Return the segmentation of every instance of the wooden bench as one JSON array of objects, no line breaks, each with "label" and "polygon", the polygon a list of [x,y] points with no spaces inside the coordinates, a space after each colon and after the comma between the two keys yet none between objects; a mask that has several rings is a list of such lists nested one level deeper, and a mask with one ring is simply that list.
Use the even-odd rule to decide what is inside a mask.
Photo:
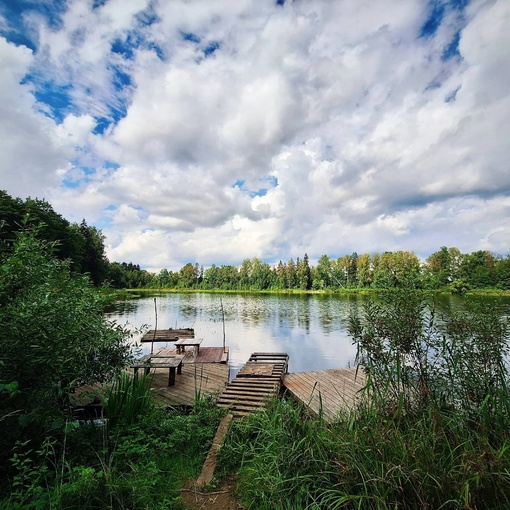
[{"label": "wooden bench", "polygon": [[175,385],[175,381],[176,371],[179,376],[182,372],[182,367],[184,355],[144,355],[136,362],[132,366],[136,375],[139,369],[143,368],[146,375],[149,374],[151,368],[157,369],[158,368],[168,368],[169,370],[168,386],[172,386]]},{"label": "wooden bench", "polygon": [[203,339],[199,338],[179,338],[175,343],[177,353],[182,355],[185,351],[185,347],[190,346],[194,348],[194,357],[198,356],[200,344],[202,343]]}]

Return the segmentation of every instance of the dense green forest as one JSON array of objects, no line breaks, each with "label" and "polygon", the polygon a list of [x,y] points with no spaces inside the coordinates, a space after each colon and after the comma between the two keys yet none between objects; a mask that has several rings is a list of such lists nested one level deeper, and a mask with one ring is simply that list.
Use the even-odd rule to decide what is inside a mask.
[{"label": "dense green forest", "polygon": [[3,249],[7,249],[6,241],[13,238],[14,233],[23,227],[43,225],[38,229],[38,236],[46,241],[55,242],[54,252],[57,258],[70,260],[71,270],[83,274],[88,274],[94,285],[106,284],[116,289],[129,288],[154,288],[212,290],[318,290],[398,288],[411,285],[417,288],[463,293],[471,289],[491,288],[510,291],[510,255],[503,256],[482,250],[463,254],[455,247],[442,247],[428,257],[423,264],[413,252],[401,251],[367,254],[354,253],[337,258],[322,254],[315,266],[310,264],[307,254],[273,266],[256,258],[244,260],[241,265],[213,265],[206,269],[197,262],[185,264],[179,271],[162,270],[158,273],[152,273],[131,262],[110,262],[105,255],[104,237],[101,231],[83,221],[79,224],[70,222],[54,211],[50,204],[44,200],[11,198],[5,191],[0,191],[0,242]]}]

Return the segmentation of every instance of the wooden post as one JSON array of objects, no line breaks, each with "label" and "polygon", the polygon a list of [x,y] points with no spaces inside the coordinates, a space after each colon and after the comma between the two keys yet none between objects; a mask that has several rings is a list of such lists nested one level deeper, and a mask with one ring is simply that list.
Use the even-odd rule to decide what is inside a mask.
[{"label": "wooden post", "polygon": [[220,302],[222,314],[223,332],[223,352],[225,352],[225,321],[224,310],[222,302],[222,298],[220,296]]},{"label": "wooden post", "polygon": [[176,371],[175,367],[170,367],[169,369],[169,373],[168,386],[173,386],[175,385]]},{"label": "wooden post", "polygon": [[153,354],[153,351],[154,343],[157,331],[157,313],[156,298],[154,298],[155,316],[155,326],[154,333],[151,345],[151,354]]}]

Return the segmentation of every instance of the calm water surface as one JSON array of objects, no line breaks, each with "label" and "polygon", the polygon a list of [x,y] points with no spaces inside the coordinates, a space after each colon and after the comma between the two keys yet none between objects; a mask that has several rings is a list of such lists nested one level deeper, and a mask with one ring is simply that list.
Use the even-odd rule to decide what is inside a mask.
[{"label": "calm water surface", "polygon": [[[347,319],[351,310],[362,307],[365,298],[361,296],[303,295],[221,294],[186,293],[182,294],[160,294],[155,297],[158,317],[157,325],[158,329],[191,327],[195,329],[195,337],[204,339],[201,346],[223,346],[223,334],[222,305],[225,318],[225,341],[230,350],[231,377],[235,374],[253,352],[285,352],[289,354],[289,371],[293,372],[319,370],[354,366],[356,350],[347,332]],[[150,329],[155,329],[155,309],[153,296],[118,303],[113,312],[108,313],[109,318],[138,329],[145,325]],[[439,306],[462,307],[462,300],[456,297],[443,297]],[[142,345],[143,353],[150,353],[150,343]],[[510,298],[495,299],[508,307]],[[132,341],[138,344],[142,335],[136,333]],[[164,343],[157,343],[154,348],[165,347]]]},{"label": "calm water surface", "polygon": [[[230,350],[230,364],[234,374],[248,359],[252,352],[285,352],[289,354],[289,371],[296,372],[353,366],[356,350],[346,330],[346,322],[350,309],[362,305],[362,298],[355,296],[345,297],[318,295],[301,295],[297,296],[277,295],[196,294],[162,294],[156,296],[158,329],[191,327],[195,329],[195,336],[204,339],[201,346],[223,346],[223,334],[222,305],[225,318],[225,341]],[[132,328],[141,328],[144,324],[153,330],[155,323],[154,296],[117,303],[114,312],[108,313],[108,317],[122,324],[128,323]],[[150,344],[142,344],[144,353],[150,352]],[[138,344],[142,334],[136,334],[132,340]],[[164,347],[165,343],[154,346]]]}]

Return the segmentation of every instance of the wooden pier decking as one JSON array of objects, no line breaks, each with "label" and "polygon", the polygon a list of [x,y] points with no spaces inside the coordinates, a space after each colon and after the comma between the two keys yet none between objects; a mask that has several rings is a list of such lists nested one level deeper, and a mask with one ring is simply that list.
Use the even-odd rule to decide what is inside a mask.
[{"label": "wooden pier decking", "polygon": [[289,356],[285,353],[253,353],[234,379],[227,386],[218,399],[218,407],[227,408],[237,418],[250,414],[264,406],[268,399],[279,393],[283,377],[287,371]]},{"label": "wooden pier decking", "polygon": [[[222,347],[201,347],[197,355],[195,355],[195,351],[192,349],[185,350],[183,353],[184,357],[183,364],[198,363],[227,363],[229,356],[229,350],[227,346],[224,350]],[[180,354],[176,348],[161,348],[156,354],[170,356]]]},{"label": "wooden pier decking", "polygon": [[328,422],[333,422],[342,410],[354,405],[365,382],[365,374],[361,368],[356,375],[356,368],[334,369],[309,372],[289,373],[284,376],[283,385],[288,394],[305,405],[312,414],[318,415],[322,413],[323,418]]},{"label": "wooden pier decking", "polygon": [[155,369],[155,376],[153,384],[153,398],[154,402],[161,405],[178,406],[192,406],[195,400],[198,395],[220,395],[228,383],[229,377],[229,368],[228,364],[222,363],[201,363],[197,364],[189,363],[184,363],[181,374],[176,376],[175,385],[170,387],[167,386],[168,371],[160,369]]},{"label": "wooden pier decking", "polygon": [[171,342],[175,341],[179,338],[194,338],[194,329],[190,328],[175,329],[171,328],[170,329],[150,330],[144,334],[140,341],[143,343],[152,342]]},{"label": "wooden pier decking", "polygon": [[[164,405],[179,405],[192,406],[197,396],[206,394],[219,395],[225,388],[228,383],[230,372],[230,368],[228,364],[228,348],[216,347],[202,347],[197,355],[193,349],[186,350],[179,356],[183,356],[183,363],[181,374],[176,376],[174,385],[170,387],[166,385],[165,371],[158,369],[156,364],[154,370],[155,378],[153,384],[155,402]],[[162,357],[179,355],[176,348],[163,348],[157,351],[156,356]]]}]

